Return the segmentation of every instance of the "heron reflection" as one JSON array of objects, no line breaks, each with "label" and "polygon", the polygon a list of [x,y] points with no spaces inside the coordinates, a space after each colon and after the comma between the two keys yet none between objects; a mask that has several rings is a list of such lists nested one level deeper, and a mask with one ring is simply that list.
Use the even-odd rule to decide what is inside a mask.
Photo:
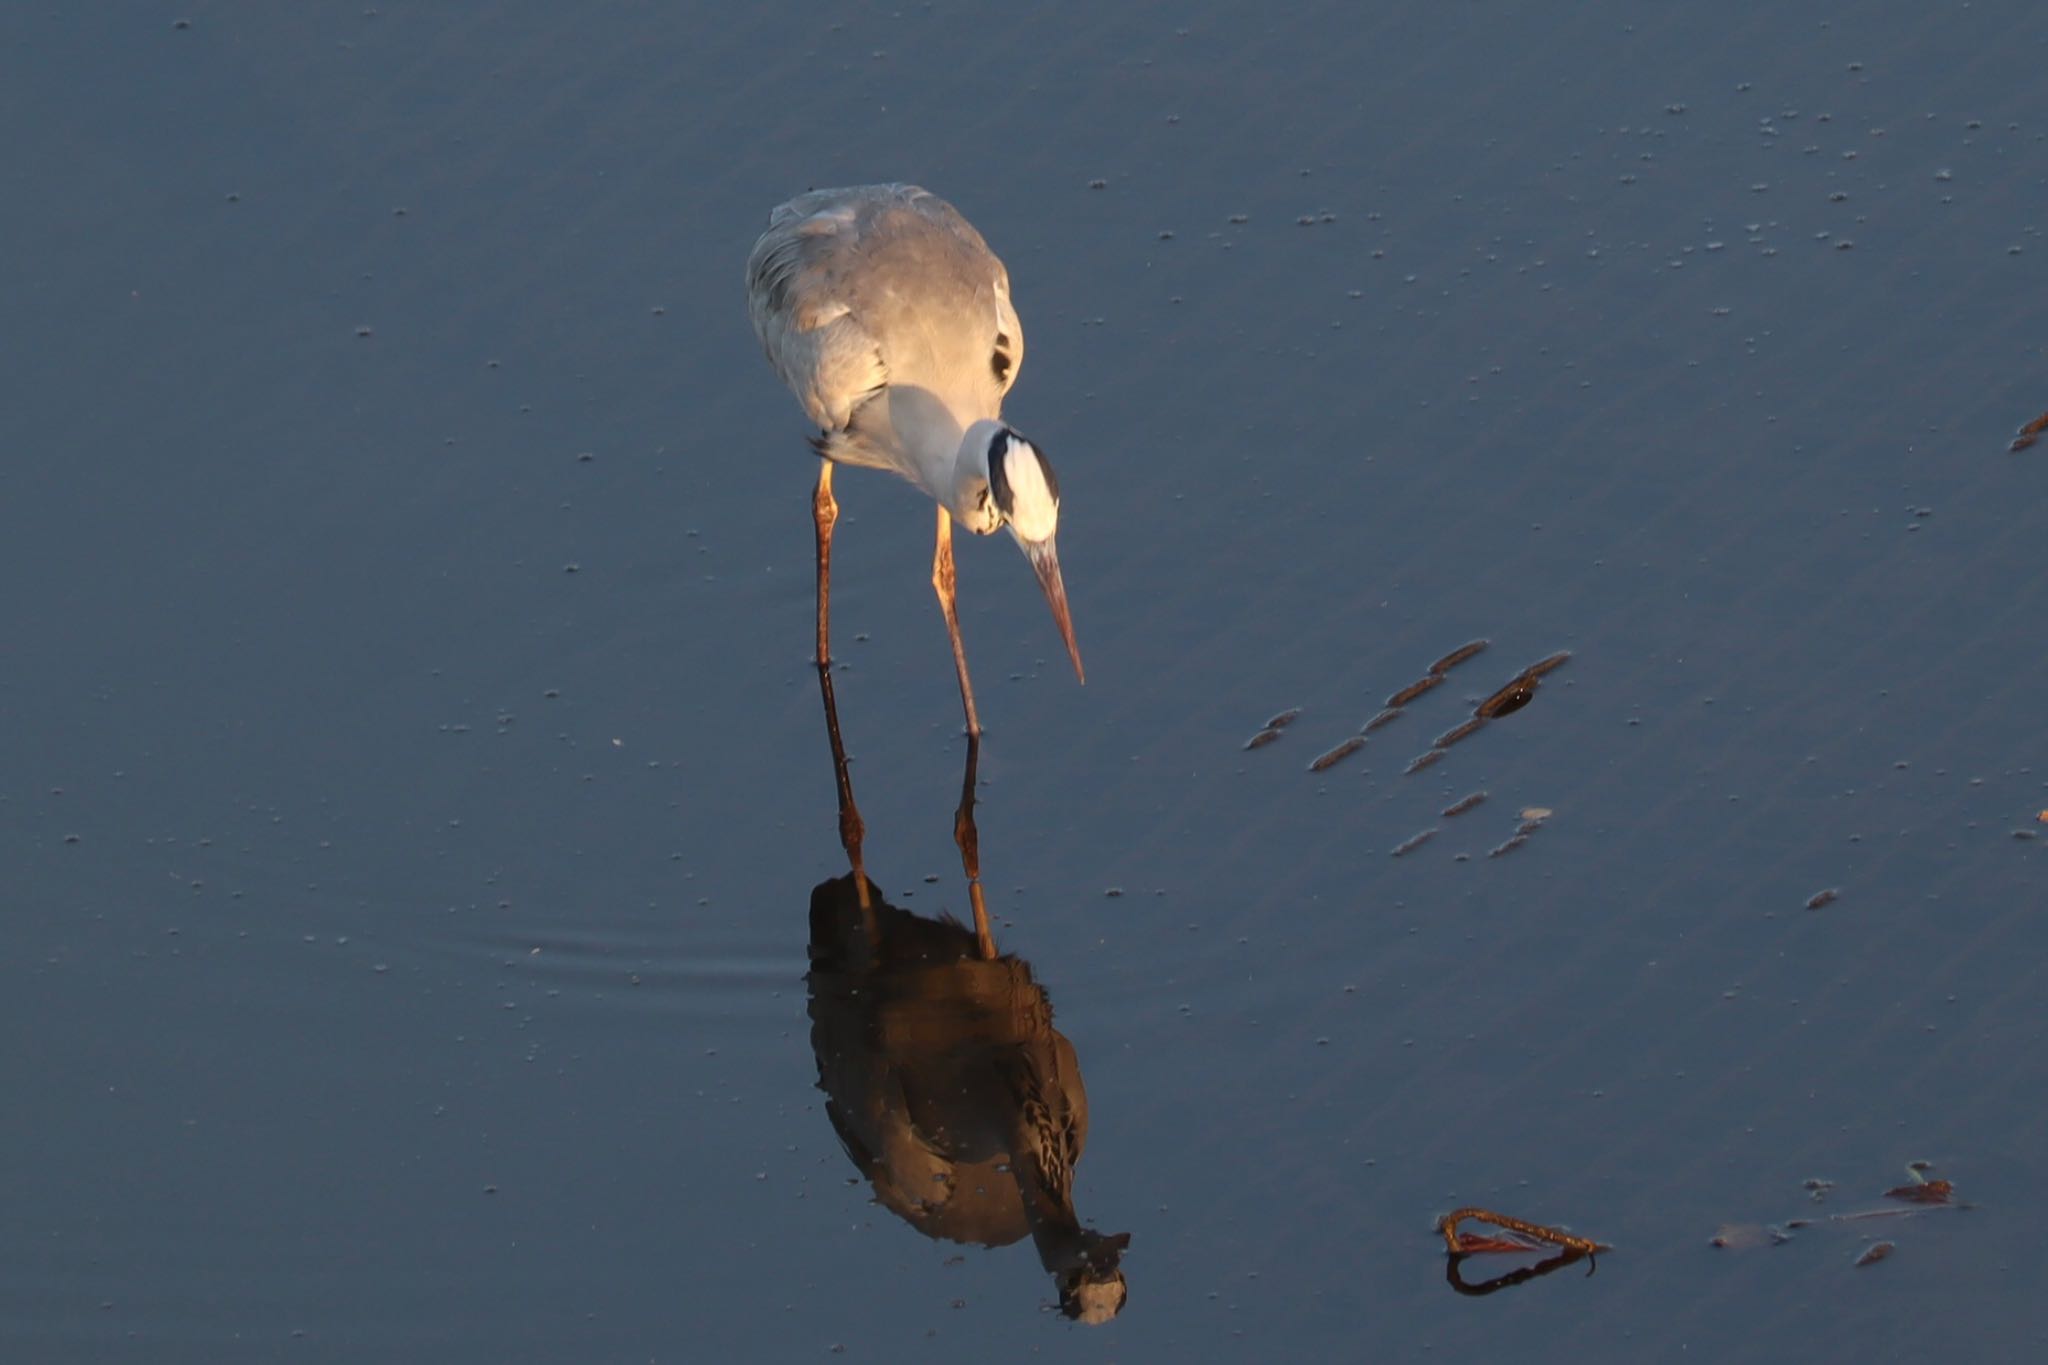
[{"label": "heron reflection", "polygon": [[890,904],[865,874],[861,852],[863,829],[853,797],[828,679],[824,695],[839,789],[841,838],[853,871],[816,886],[811,897],[808,989],[811,1036],[828,1117],[844,1148],[881,1205],[929,1238],[998,1247],[1030,1238],[1069,1318],[1095,1324],[1116,1316],[1128,1294],[1120,1262],[1129,1234],[1103,1235],[1083,1225],[1075,1208],[1072,1183],[1087,1135],[1087,1101],[1074,1046],[1054,1028],[1051,1004],[1025,960],[998,952],[982,895],[973,808],[978,741],[970,735],[955,829],[975,922],[971,928],[947,916],[931,919]]}]

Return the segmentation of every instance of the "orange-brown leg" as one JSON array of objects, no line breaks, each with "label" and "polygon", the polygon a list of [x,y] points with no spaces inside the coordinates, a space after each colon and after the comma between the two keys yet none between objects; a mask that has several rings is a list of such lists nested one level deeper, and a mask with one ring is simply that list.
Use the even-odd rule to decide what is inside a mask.
[{"label": "orange-brown leg", "polygon": [[831,541],[838,514],[838,506],[832,492],[833,464],[828,460],[822,460],[813,500],[816,542],[817,596],[817,642],[815,660],[821,670],[830,664],[829,633],[829,586]]},{"label": "orange-brown leg", "polygon": [[817,634],[816,665],[834,761],[841,840],[855,881],[857,895],[864,910],[869,904],[869,892],[862,859],[864,826],[855,803],[836,710],[829,644],[829,587],[831,538],[839,511],[831,489],[833,463],[823,460],[813,502],[816,537],[817,593]]},{"label": "orange-brown leg", "polygon": [[972,740],[981,735],[956,609],[956,573],[952,549],[951,519],[946,507],[940,506],[937,512],[937,528],[932,581],[940,603],[949,634],[965,716],[967,733]]}]

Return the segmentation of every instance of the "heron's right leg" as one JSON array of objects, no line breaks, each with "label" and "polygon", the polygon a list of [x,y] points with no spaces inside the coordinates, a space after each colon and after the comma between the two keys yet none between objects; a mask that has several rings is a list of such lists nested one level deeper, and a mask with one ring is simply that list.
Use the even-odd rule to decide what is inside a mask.
[{"label": "heron's right leg", "polygon": [[849,861],[859,902],[865,911],[869,905],[869,892],[862,859],[864,826],[854,800],[836,709],[829,643],[829,586],[831,538],[839,510],[831,490],[833,462],[823,460],[813,502],[816,537],[817,595],[817,641],[816,664],[834,761],[841,841]]},{"label": "heron's right leg", "polygon": [[942,504],[937,510],[937,530],[932,579],[948,629],[965,716],[967,732],[971,740],[978,739],[981,733],[969,677],[963,642],[957,620],[956,603],[956,573],[952,549],[951,516]]}]

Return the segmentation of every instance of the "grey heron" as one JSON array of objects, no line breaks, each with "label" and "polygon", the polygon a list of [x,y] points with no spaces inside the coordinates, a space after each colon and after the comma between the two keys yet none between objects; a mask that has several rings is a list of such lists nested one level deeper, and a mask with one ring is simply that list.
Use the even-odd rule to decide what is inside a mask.
[{"label": "grey heron", "polygon": [[1060,493],[1051,465],[1039,448],[1001,420],[1001,405],[1020,371],[1024,340],[1004,265],[965,218],[945,201],[915,186],[892,184],[811,191],[775,208],[746,265],[750,316],[768,358],[820,431],[812,443],[822,459],[813,499],[817,563],[817,663],[829,688],[829,570],[832,533],[838,510],[831,486],[836,463],[893,470],[938,503],[932,580],[948,630],[969,735],[980,731],[957,614],[951,524],[985,535],[1007,528],[1034,568],[1078,677],[1084,680],[1055,546]]}]

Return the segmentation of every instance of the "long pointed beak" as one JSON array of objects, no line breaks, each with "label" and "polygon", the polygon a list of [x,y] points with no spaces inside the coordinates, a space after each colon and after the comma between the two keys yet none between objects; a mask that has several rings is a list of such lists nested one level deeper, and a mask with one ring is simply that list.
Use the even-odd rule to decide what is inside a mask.
[{"label": "long pointed beak", "polygon": [[1042,542],[1030,543],[1020,542],[1046,596],[1057,626],[1071,658],[1078,680],[1085,684],[1085,675],[1075,638],[1054,541],[1048,539]]}]

